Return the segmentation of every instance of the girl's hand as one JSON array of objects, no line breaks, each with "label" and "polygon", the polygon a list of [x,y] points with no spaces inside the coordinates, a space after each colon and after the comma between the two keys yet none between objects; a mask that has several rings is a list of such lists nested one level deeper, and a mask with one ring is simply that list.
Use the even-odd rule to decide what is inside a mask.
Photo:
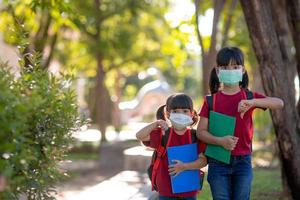
[{"label": "girl's hand", "polygon": [[238,108],[238,112],[240,112],[240,117],[243,118],[244,114],[252,107],[254,106],[254,100],[252,99],[250,100],[241,100],[239,103]]},{"label": "girl's hand", "polygon": [[185,164],[179,160],[172,160],[172,161],[174,164],[169,165],[169,169],[168,169],[170,176],[176,177],[174,176],[176,176],[181,172],[185,170]]},{"label": "girl's hand", "polygon": [[226,149],[232,151],[235,147],[238,141],[238,137],[232,136],[225,136],[220,138],[220,142],[221,146],[222,146]]},{"label": "girl's hand", "polygon": [[163,130],[167,130],[168,128],[168,123],[166,121],[162,120],[157,120],[156,122],[156,126],[162,128]]}]

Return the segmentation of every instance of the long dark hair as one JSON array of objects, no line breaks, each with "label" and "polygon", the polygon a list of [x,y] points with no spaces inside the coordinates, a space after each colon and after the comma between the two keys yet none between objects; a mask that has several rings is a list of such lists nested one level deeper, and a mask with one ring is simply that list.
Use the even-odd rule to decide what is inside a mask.
[{"label": "long dark hair", "polygon": [[[243,53],[239,48],[235,47],[223,47],[218,53],[216,59],[217,66],[227,66],[232,63],[239,65],[243,65],[244,67],[244,57]],[[220,85],[219,79],[216,70],[215,66],[211,71],[210,75],[209,86],[211,94],[213,94],[219,91]],[[242,80],[239,84],[240,87],[246,90],[248,90],[249,78],[246,70],[243,75]]]},{"label": "long dark hair", "polygon": [[167,99],[166,104],[159,107],[156,113],[156,119],[159,119],[166,120],[166,118],[164,112],[166,110],[168,112],[175,109],[189,109],[193,115],[193,119],[194,123],[192,125],[196,124],[198,121],[198,117],[197,113],[194,109],[193,106],[193,102],[191,98],[187,95],[183,93],[179,93],[171,95]]}]

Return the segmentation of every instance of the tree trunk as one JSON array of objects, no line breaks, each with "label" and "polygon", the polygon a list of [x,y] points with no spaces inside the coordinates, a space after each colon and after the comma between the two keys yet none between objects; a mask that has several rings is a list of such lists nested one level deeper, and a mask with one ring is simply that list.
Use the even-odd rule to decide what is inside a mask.
[{"label": "tree trunk", "polygon": [[115,83],[115,95],[113,99],[113,110],[112,123],[116,132],[119,133],[121,130],[121,112],[119,108],[119,105],[121,97],[121,88],[120,84],[121,74],[120,69],[117,69],[117,73]]},{"label": "tree trunk", "polygon": [[209,91],[209,81],[210,73],[212,69],[215,65],[215,60],[217,52],[217,35],[219,30],[218,29],[218,24],[222,10],[223,10],[225,2],[225,0],[214,0],[214,11],[213,24],[211,37],[210,46],[208,52],[205,52],[201,34],[200,31],[199,23],[200,5],[200,0],[195,0],[195,4],[196,24],[196,30],[198,39],[201,47],[202,73],[202,94],[207,94]]},{"label": "tree trunk", "polygon": [[103,58],[101,54],[102,53],[98,53],[96,58],[97,62],[97,73],[96,77],[95,96],[95,101],[96,123],[98,124],[101,134],[101,142],[106,141],[106,137],[105,136],[107,124],[109,120],[108,110],[109,106],[108,99],[108,92],[105,86],[105,81],[104,83],[105,78],[105,74],[103,66]]},{"label": "tree trunk", "polygon": [[[103,63],[103,55],[99,46],[96,50],[97,71],[96,80],[95,105],[96,105],[95,109],[96,113],[96,121],[99,127],[101,134],[101,142],[105,142],[106,140],[106,128],[110,117],[109,112],[109,94],[105,85],[105,73]],[[101,11],[100,9],[102,1],[100,0],[94,0],[94,12],[96,20],[95,27],[96,32],[92,39],[94,39],[96,43],[97,44],[101,44]]]},{"label": "tree trunk", "polygon": [[[287,177],[287,182],[291,192],[293,199],[300,199],[300,146],[300,131],[299,116],[295,106],[295,98],[290,94],[294,94],[294,80],[288,79],[288,70],[293,70],[292,66],[286,65],[284,52],[280,45],[280,40],[272,16],[272,6],[270,1],[252,0],[253,1],[241,0],[241,3],[256,56],[259,62],[263,85],[265,91],[268,96],[276,96],[282,98],[285,103],[284,109],[280,110],[271,111],[271,114],[280,151],[280,156],[282,160],[283,169]],[[277,16],[277,18],[286,17],[284,16]]]},{"label": "tree trunk", "polygon": [[225,2],[225,0],[214,0],[214,12],[213,23],[211,39],[210,47],[208,52],[203,57],[202,63],[203,63],[203,89],[203,93],[205,94],[209,92],[209,86],[208,88],[209,82],[210,72],[216,64],[215,60],[217,53],[217,38],[218,28],[218,24],[222,10],[223,10]]}]

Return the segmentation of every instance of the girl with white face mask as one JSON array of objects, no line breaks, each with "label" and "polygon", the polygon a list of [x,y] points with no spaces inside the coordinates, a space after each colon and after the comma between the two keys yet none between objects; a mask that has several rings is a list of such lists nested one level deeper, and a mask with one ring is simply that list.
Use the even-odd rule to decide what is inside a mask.
[{"label": "girl with white face mask", "polygon": [[[191,143],[192,133],[190,129],[198,120],[198,116],[194,110],[192,99],[188,95],[181,93],[170,96],[167,100],[166,105],[161,106],[156,113],[157,120],[142,128],[136,135],[137,139],[143,142],[145,145],[155,149],[159,148],[162,139],[161,135],[165,130],[169,131],[168,147],[189,144]],[[205,148],[205,144],[200,142],[200,140],[196,140],[198,148],[199,157],[196,161],[188,163],[184,163],[178,160],[174,160],[174,164],[170,165],[168,163],[168,159],[167,155],[163,156],[157,171],[156,181],[157,189],[159,193],[159,200],[170,199],[168,200],[179,199],[196,200],[197,190],[188,192],[174,194],[171,187],[170,176],[175,176],[184,170],[195,169],[199,169],[206,166],[206,158],[201,154]],[[172,124],[170,128],[167,120]]]}]

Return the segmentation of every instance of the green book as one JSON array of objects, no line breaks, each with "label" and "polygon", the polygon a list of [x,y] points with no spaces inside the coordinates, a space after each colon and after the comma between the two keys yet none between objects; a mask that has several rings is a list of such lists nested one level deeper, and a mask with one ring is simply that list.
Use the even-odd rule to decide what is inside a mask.
[{"label": "green book", "polygon": [[[233,135],[234,133],[236,118],[234,117],[219,113],[218,112],[210,111],[209,118],[209,129],[208,131],[213,135],[218,137],[222,137],[228,135]],[[229,164],[230,162],[231,151],[227,150],[221,146],[210,144],[208,144],[206,148],[205,155],[206,155],[219,161]]]}]

